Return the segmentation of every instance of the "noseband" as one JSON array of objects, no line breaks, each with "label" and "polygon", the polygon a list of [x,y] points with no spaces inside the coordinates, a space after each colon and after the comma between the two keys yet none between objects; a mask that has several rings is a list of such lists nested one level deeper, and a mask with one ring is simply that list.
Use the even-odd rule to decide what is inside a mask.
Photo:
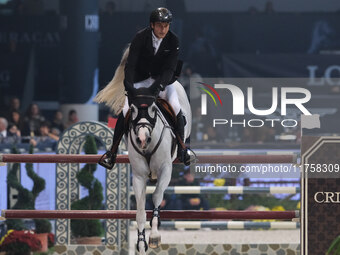
[{"label": "noseband", "polygon": [[138,122],[136,126],[134,127],[136,128],[133,128],[135,134],[137,137],[138,132],[140,128],[144,128],[143,127],[148,129],[150,135],[151,135],[155,125],[148,122]]}]

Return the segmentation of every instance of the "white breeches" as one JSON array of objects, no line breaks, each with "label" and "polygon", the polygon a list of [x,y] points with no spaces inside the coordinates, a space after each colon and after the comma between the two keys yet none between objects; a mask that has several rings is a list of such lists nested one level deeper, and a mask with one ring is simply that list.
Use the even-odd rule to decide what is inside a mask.
[{"label": "white breeches", "polygon": [[[174,84],[179,82],[176,80],[175,82],[167,86],[166,86],[165,90],[160,92],[159,97],[169,102],[173,109],[176,115],[178,114],[181,109],[176,89]],[[145,80],[137,83],[134,83],[134,88],[138,89],[143,87],[146,88],[150,87],[153,83],[155,79],[149,78]],[[125,104],[123,108],[123,114],[125,118],[127,111],[128,113],[129,107],[128,99],[126,96]]]}]

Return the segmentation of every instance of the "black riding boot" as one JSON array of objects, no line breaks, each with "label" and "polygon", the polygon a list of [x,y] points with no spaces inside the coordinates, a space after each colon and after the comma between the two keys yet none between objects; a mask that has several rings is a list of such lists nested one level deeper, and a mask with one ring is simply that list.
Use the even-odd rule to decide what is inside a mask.
[{"label": "black riding boot", "polygon": [[121,113],[118,118],[115,128],[114,132],[112,145],[111,149],[104,154],[103,155],[100,159],[98,163],[102,166],[108,169],[112,169],[114,167],[116,160],[117,152],[121,139],[124,134],[125,128],[125,121],[123,113]]},{"label": "black riding boot", "polygon": [[177,114],[176,119],[177,117],[177,124],[176,131],[181,141],[178,139],[178,156],[179,160],[185,164],[186,166],[190,165],[190,155],[188,154],[188,150],[184,143],[184,127],[185,125],[184,120],[184,116],[182,115],[182,111],[181,111]]}]

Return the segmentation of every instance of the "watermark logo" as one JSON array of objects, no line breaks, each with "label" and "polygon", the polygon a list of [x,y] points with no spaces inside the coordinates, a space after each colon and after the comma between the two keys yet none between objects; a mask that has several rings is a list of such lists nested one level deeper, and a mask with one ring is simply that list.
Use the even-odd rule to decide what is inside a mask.
[{"label": "watermark logo", "polygon": [[215,94],[219,101],[221,106],[223,106],[223,104],[219,94],[218,93],[211,85],[201,82],[197,82],[200,84],[206,87],[207,89],[200,87],[198,88],[207,94],[201,94],[202,108],[202,114],[205,115],[206,115],[207,109],[207,95],[209,95],[213,101],[215,105],[215,107],[217,107],[217,103],[215,98],[211,92],[209,91],[211,91]]},{"label": "watermark logo", "polygon": [[[220,125],[227,125],[231,127],[237,125],[252,127],[261,127],[268,123],[271,127],[275,127],[275,123],[280,123],[282,127],[296,127],[299,121],[295,119],[300,115],[313,115],[307,108],[307,104],[311,99],[311,92],[305,88],[294,86],[273,86],[276,82],[271,83],[271,80],[265,80],[266,86],[260,84],[252,83],[246,79],[246,83],[238,82],[226,82],[220,81],[207,83],[207,82],[196,81],[196,86],[201,85],[203,86],[198,88],[201,92],[200,97],[200,107],[202,116],[208,115],[209,107],[213,102],[215,107],[219,106],[224,108],[217,111],[211,109],[209,116],[213,117],[213,127]],[[261,101],[257,96],[262,93],[266,95],[265,102]],[[258,116],[258,118],[250,118],[240,119],[241,116]],[[228,119],[224,118],[228,114],[238,119]],[[229,100],[233,105],[228,104],[223,104],[222,100]],[[286,80],[279,83],[290,84]],[[209,94],[211,100],[207,99]]]},{"label": "watermark logo", "polygon": [[[292,87],[281,87],[281,96],[280,100],[281,104],[281,115],[287,115],[287,105],[294,105],[305,115],[312,115],[306,108],[303,104],[308,102],[311,98],[311,94],[310,91],[304,88]],[[220,89],[224,89],[227,91],[231,92],[233,100],[233,115],[245,115],[245,98],[244,94],[240,88],[234,85],[228,84],[214,84],[215,88]],[[253,88],[248,86],[247,91],[247,104],[248,108],[251,113],[256,115],[263,116],[269,115],[273,113],[277,110],[278,106],[278,88],[273,86],[272,91],[272,104],[270,108],[265,110],[261,109],[255,109],[253,101]],[[201,94],[201,111],[202,115],[207,115],[207,105],[206,94]],[[218,97],[222,106],[222,102],[219,95],[215,89],[211,86],[203,83],[202,84],[209,87]],[[289,98],[289,94],[298,94],[303,96],[300,98]],[[211,96],[216,106],[216,101],[210,92],[205,89],[202,89],[206,92]]]}]

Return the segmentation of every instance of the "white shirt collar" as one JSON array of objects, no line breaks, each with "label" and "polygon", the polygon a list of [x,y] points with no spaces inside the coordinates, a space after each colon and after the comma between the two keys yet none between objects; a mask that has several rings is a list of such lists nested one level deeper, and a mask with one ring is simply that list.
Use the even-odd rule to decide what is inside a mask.
[{"label": "white shirt collar", "polygon": [[155,48],[154,54],[156,54],[163,39],[164,38],[157,38],[153,31],[152,32],[152,39],[154,50]]},{"label": "white shirt collar", "polygon": [[3,137],[7,137],[7,130],[3,130],[1,133]]}]

